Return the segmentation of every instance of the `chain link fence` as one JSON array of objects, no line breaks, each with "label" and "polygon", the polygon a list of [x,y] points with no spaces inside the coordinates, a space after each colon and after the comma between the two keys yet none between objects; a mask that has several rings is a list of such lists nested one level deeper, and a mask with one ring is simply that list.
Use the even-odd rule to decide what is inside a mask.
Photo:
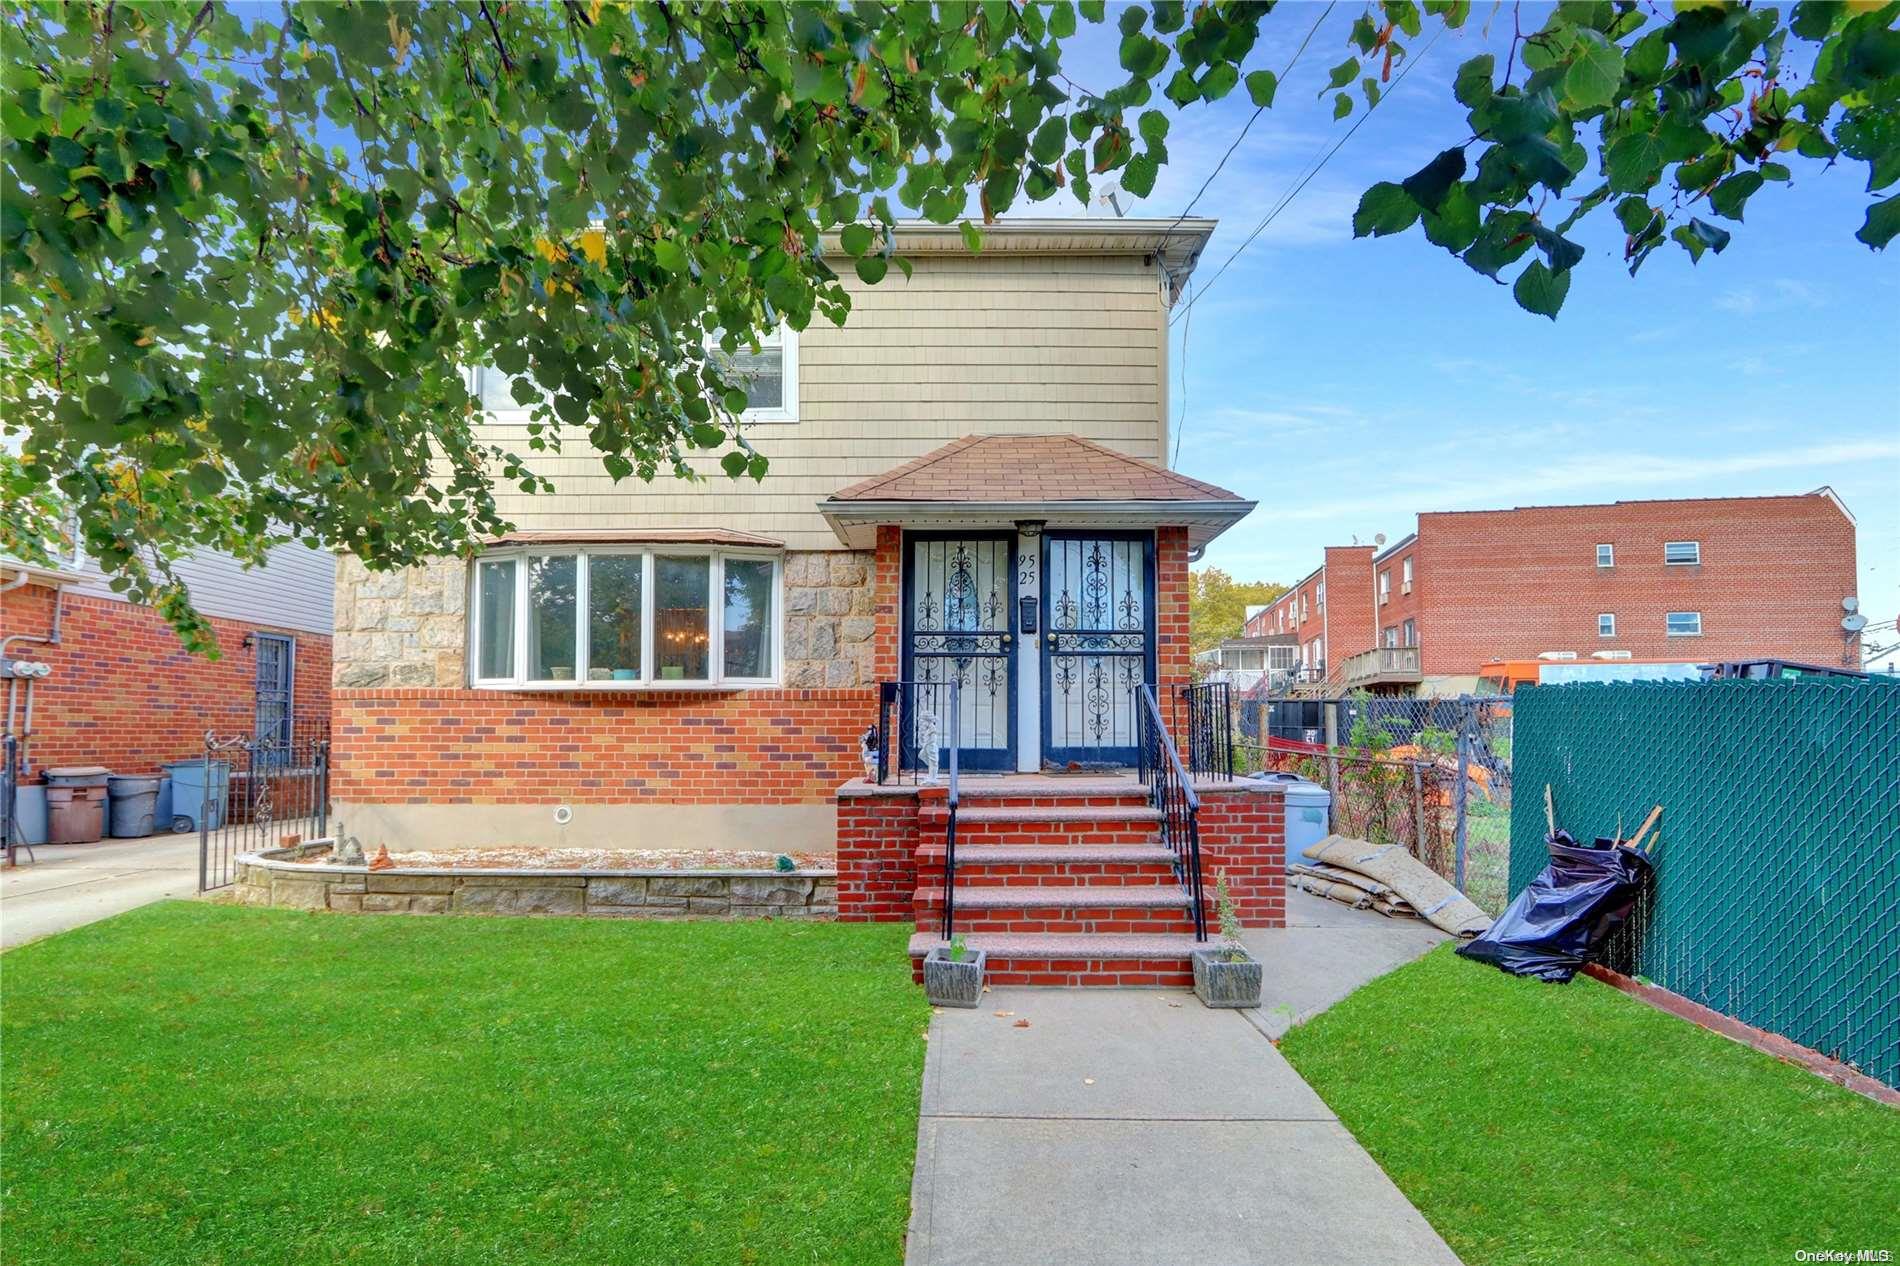
[{"label": "chain link fence", "polygon": [[1493,915],[1504,907],[1509,859],[1512,776],[1512,706],[1510,697],[1467,696],[1441,699],[1378,696],[1362,693],[1334,699],[1249,697],[1237,705],[1238,751],[1245,772],[1261,769],[1293,772],[1332,791],[1331,830],[1380,844],[1400,843]]},{"label": "chain link fence", "polygon": [[1900,1087],[1900,686],[1883,683],[1717,681],[1706,683],[1653,682],[1526,688],[1515,694],[1515,775],[1524,792],[1512,815],[1509,888],[1523,888],[1547,862],[1544,788],[1549,785],[1557,823],[1581,840],[1633,831],[1654,804],[1662,805],[1655,885],[1608,951],[1607,963],[1756,1027],[1782,1035]]}]

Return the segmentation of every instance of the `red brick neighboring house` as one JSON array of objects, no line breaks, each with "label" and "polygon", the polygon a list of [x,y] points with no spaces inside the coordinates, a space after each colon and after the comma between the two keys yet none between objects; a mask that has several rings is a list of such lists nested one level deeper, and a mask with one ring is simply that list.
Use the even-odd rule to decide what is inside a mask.
[{"label": "red brick neighboring house", "polygon": [[[1437,690],[1468,688],[1487,662],[1559,655],[1582,659],[1697,661],[1778,658],[1829,665],[1859,666],[1858,640],[1842,630],[1843,599],[1856,595],[1855,520],[1830,488],[1801,495],[1640,501],[1482,511],[1420,513],[1416,532],[1374,553],[1369,547],[1328,548],[1324,566],[1302,585],[1327,591],[1326,686]],[[1289,594],[1249,622],[1250,635],[1292,627],[1295,594]]]},{"label": "red brick neighboring house", "polygon": [[331,687],[330,558],[294,545],[276,551],[269,567],[246,572],[229,559],[210,556],[189,559],[180,567],[200,610],[212,623],[220,653],[217,659],[190,654],[155,610],[113,597],[95,568],[43,571],[0,560],[0,638],[4,659],[46,664],[51,672],[31,682],[29,717],[27,680],[8,681],[7,731],[20,737],[24,783],[37,782],[48,766],[101,765],[116,773],[156,773],[160,764],[200,756],[207,728],[226,736],[259,732],[259,727],[304,738],[328,732]]}]

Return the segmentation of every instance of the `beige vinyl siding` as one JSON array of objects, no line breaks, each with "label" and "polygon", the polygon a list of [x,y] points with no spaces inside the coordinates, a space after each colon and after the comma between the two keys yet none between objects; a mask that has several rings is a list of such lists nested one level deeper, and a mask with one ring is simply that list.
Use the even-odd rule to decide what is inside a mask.
[{"label": "beige vinyl siding", "polygon": [[799,421],[752,426],[748,439],[772,461],[764,483],[733,482],[717,471],[716,456],[698,463],[710,478],[695,486],[664,474],[649,485],[631,479],[615,487],[584,440],[570,441],[559,455],[531,454],[522,422],[502,416],[486,428],[487,436],[514,449],[556,484],[555,496],[497,491],[503,511],[521,529],[723,527],[775,536],[797,550],[841,548],[814,505],[832,492],[969,434],[1072,432],[1144,460],[1163,461],[1165,312],[1156,269],[1141,256],[920,256],[909,282],[895,269],[875,288],[849,280],[854,309],[844,329],[818,317],[799,340]]}]

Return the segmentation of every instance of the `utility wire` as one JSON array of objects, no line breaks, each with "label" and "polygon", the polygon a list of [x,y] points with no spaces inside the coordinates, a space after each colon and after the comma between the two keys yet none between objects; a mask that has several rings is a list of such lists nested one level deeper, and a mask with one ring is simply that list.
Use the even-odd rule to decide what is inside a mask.
[{"label": "utility wire", "polygon": [[1193,304],[1213,286],[1235,261],[1290,203],[1371,116],[1378,106],[1394,95],[1411,69],[1425,58],[1445,32],[1442,27],[1416,58],[1408,58],[1398,77],[1387,91],[1368,107],[1341,138],[1317,157],[1290,191],[1275,204],[1209,280],[1201,286],[1194,298],[1171,319],[1170,325],[1191,314]]}]

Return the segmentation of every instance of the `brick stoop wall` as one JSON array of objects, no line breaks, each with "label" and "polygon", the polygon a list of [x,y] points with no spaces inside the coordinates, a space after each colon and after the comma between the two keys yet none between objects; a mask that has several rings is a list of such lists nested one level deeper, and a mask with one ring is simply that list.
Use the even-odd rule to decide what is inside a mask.
[{"label": "brick stoop wall", "polygon": [[[1171,870],[1172,857],[1159,843],[1158,818],[1141,788],[1126,780],[1050,779],[1045,785],[965,779],[959,815],[955,926],[972,948],[988,950],[987,976],[993,984],[1068,985],[1191,985],[1192,912]],[[854,780],[838,792],[839,918],[843,921],[917,923],[911,946],[914,974],[921,980],[921,958],[941,937],[944,884],[945,788],[885,787]],[[1211,904],[1214,879],[1224,872],[1244,925],[1277,928],[1285,922],[1284,807],[1279,788],[1241,782],[1198,783],[1203,874],[1207,886],[1210,932],[1219,930]]]}]

